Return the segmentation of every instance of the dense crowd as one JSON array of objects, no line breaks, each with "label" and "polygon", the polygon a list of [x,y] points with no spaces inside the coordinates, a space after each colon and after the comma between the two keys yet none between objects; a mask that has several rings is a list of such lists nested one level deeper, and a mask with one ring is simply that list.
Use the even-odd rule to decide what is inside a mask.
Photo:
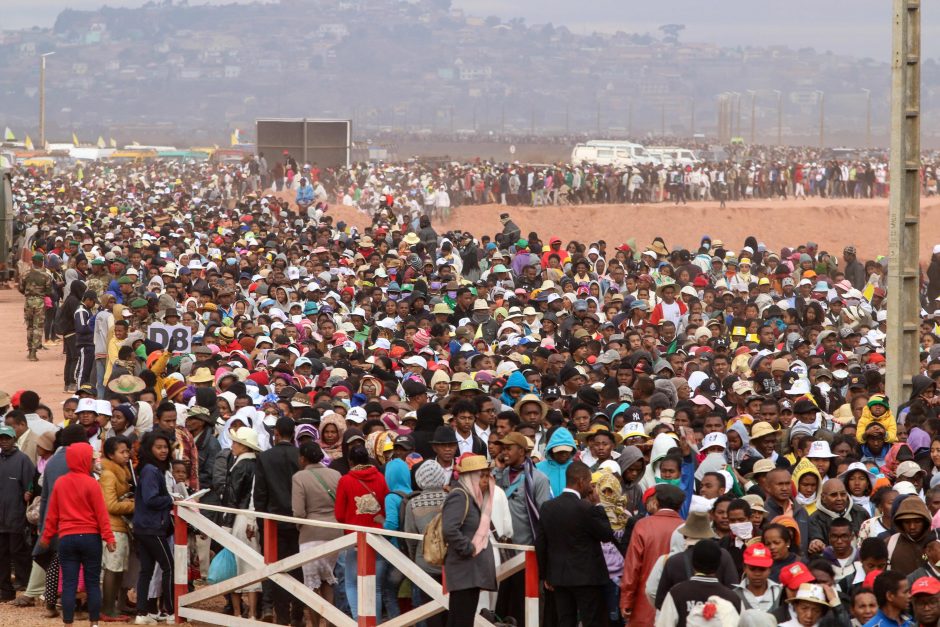
[{"label": "dense crowd", "polygon": [[[494,548],[495,541],[534,546],[539,564],[541,618],[545,625],[936,625],[940,614],[940,301],[940,244],[923,270],[920,368],[909,399],[885,396],[887,258],[860,259],[850,241],[839,251],[823,251],[813,242],[670,241],[667,234],[637,248],[620,241],[568,242],[559,233],[522,233],[505,212],[500,233],[437,232],[427,214],[401,212],[385,193],[364,230],[334,220],[325,198],[303,208],[261,191],[236,199],[219,188],[231,171],[207,165],[86,165],[50,173],[19,169],[12,175],[29,359],[64,359],[65,403],[45,403],[28,385],[0,394],[0,477],[0,599],[73,623],[77,609],[97,621],[154,624],[173,616],[173,570],[184,567],[195,587],[252,570],[211,537],[191,532],[190,564],[173,564],[173,504],[199,491],[199,501],[239,511],[206,515],[260,553],[263,530],[257,512],[420,534],[423,539],[394,541],[432,579],[446,579],[450,611],[423,621],[428,625],[471,625],[477,613],[504,625],[524,620],[525,572],[497,582],[496,567],[514,552]],[[327,624],[284,589],[266,580],[225,596],[224,612],[295,625]],[[310,561],[291,574],[351,616],[357,617],[357,552],[352,549]],[[394,617],[429,598],[381,555],[375,573],[377,617]],[[278,558],[311,549],[342,535],[340,529],[277,523]],[[174,351],[168,337],[185,339]]]}]

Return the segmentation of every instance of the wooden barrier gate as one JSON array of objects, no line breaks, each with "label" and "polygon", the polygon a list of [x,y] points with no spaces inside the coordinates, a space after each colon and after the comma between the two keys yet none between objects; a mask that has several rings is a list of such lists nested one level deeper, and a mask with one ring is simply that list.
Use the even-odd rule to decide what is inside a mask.
[{"label": "wooden barrier gate", "polygon": [[[377,553],[397,568],[431,600],[381,624],[391,627],[407,627],[449,608],[449,596],[444,585],[440,584],[385,538],[392,537],[421,541],[422,535],[330,522],[316,521],[259,512],[250,512],[219,506],[203,504],[192,498],[175,503],[174,592],[177,624],[189,619],[225,626],[256,626],[268,623],[193,607],[199,603],[261,581],[269,579],[337,627],[371,627],[377,624],[376,610],[375,563]],[[309,561],[350,549],[357,549],[358,622],[344,613],[288,573]],[[211,538],[253,567],[252,571],[188,592],[188,525]],[[492,549],[508,549],[519,552],[496,568],[498,583],[525,568],[525,627],[539,626],[539,581],[537,560],[532,546],[494,543]],[[353,532],[309,550],[277,560],[277,521]],[[200,510],[237,514],[247,513],[264,522],[264,546],[261,554],[203,515]],[[494,625],[477,613],[474,627],[486,627]]]}]

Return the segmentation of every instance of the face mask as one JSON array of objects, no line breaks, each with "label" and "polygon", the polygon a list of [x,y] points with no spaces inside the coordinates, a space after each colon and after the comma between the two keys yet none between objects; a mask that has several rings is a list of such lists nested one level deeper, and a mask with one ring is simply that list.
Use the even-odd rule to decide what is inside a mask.
[{"label": "face mask", "polygon": [[751,539],[753,532],[753,525],[749,522],[744,522],[740,523],[730,523],[729,527],[733,535],[736,537],[746,541]]},{"label": "face mask", "polygon": [[666,479],[659,477],[655,478],[656,484],[668,484],[676,487],[680,487],[680,479]]},{"label": "face mask", "polygon": [[235,265],[236,263],[236,259],[232,258],[228,258],[227,257],[226,262],[228,265]]},{"label": "face mask", "polygon": [[291,321],[295,323],[295,324],[299,324],[302,320],[304,318],[300,315],[296,314],[295,315],[291,315]]},{"label": "face mask", "polygon": [[448,290],[447,295],[450,299],[455,299],[457,295],[456,291],[449,291]]},{"label": "face mask", "polygon": [[828,393],[831,389],[831,387],[829,383],[823,382],[819,382],[818,381],[817,386],[823,394],[828,394]]}]

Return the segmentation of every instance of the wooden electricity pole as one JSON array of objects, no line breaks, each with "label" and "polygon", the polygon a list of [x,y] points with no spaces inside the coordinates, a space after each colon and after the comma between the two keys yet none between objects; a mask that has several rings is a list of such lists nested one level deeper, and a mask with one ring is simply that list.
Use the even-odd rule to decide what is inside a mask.
[{"label": "wooden electricity pole", "polygon": [[887,363],[886,392],[894,404],[904,403],[910,396],[912,378],[919,370],[919,217],[920,127],[920,49],[921,33],[920,0],[893,0],[891,119],[890,126],[891,139],[890,150],[889,260],[887,298]]}]

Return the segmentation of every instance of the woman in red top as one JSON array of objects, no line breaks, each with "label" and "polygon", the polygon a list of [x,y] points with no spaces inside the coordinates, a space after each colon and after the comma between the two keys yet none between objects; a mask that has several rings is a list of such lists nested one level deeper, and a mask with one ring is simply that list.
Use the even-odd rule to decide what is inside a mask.
[{"label": "woman in red top", "polygon": [[[336,520],[341,523],[367,527],[382,528],[385,516],[384,505],[388,490],[384,477],[375,466],[371,464],[365,446],[358,442],[348,450],[348,457],[351,468],[350,472],[340,478],[337,488],[334,510]],[[354,619],[358,619],[357,566],[357,549],[346,550],[344,564],[345,571],[344,584],[347,597]],[[375,576],[376,586],[376,617],[381,620],[382,612],[382,596],[381,583],[384,579],[387,562],[377,555]],[[397,607],[387,608],[390,618],[398,615]]]},{"label": "woman in red top", "polygon": [[108,551],[114,552],[116,545],[102,491],[98,483],[91,475],[93,449],[88,443],[81,442],[70,445],[65,452],[69,473],[57,480],[50,498],[44,531],[39,544],[46,548],[54,536],[59,536],[58,555],[63,577],[61,602],[64,625],[72,625],[80,568],[84,569],[85,588],[87,593],[89,619],[92,625],[96,625],[100,619],[101,599],[100,581],[102,558],[102,540],[106,543]]}]

